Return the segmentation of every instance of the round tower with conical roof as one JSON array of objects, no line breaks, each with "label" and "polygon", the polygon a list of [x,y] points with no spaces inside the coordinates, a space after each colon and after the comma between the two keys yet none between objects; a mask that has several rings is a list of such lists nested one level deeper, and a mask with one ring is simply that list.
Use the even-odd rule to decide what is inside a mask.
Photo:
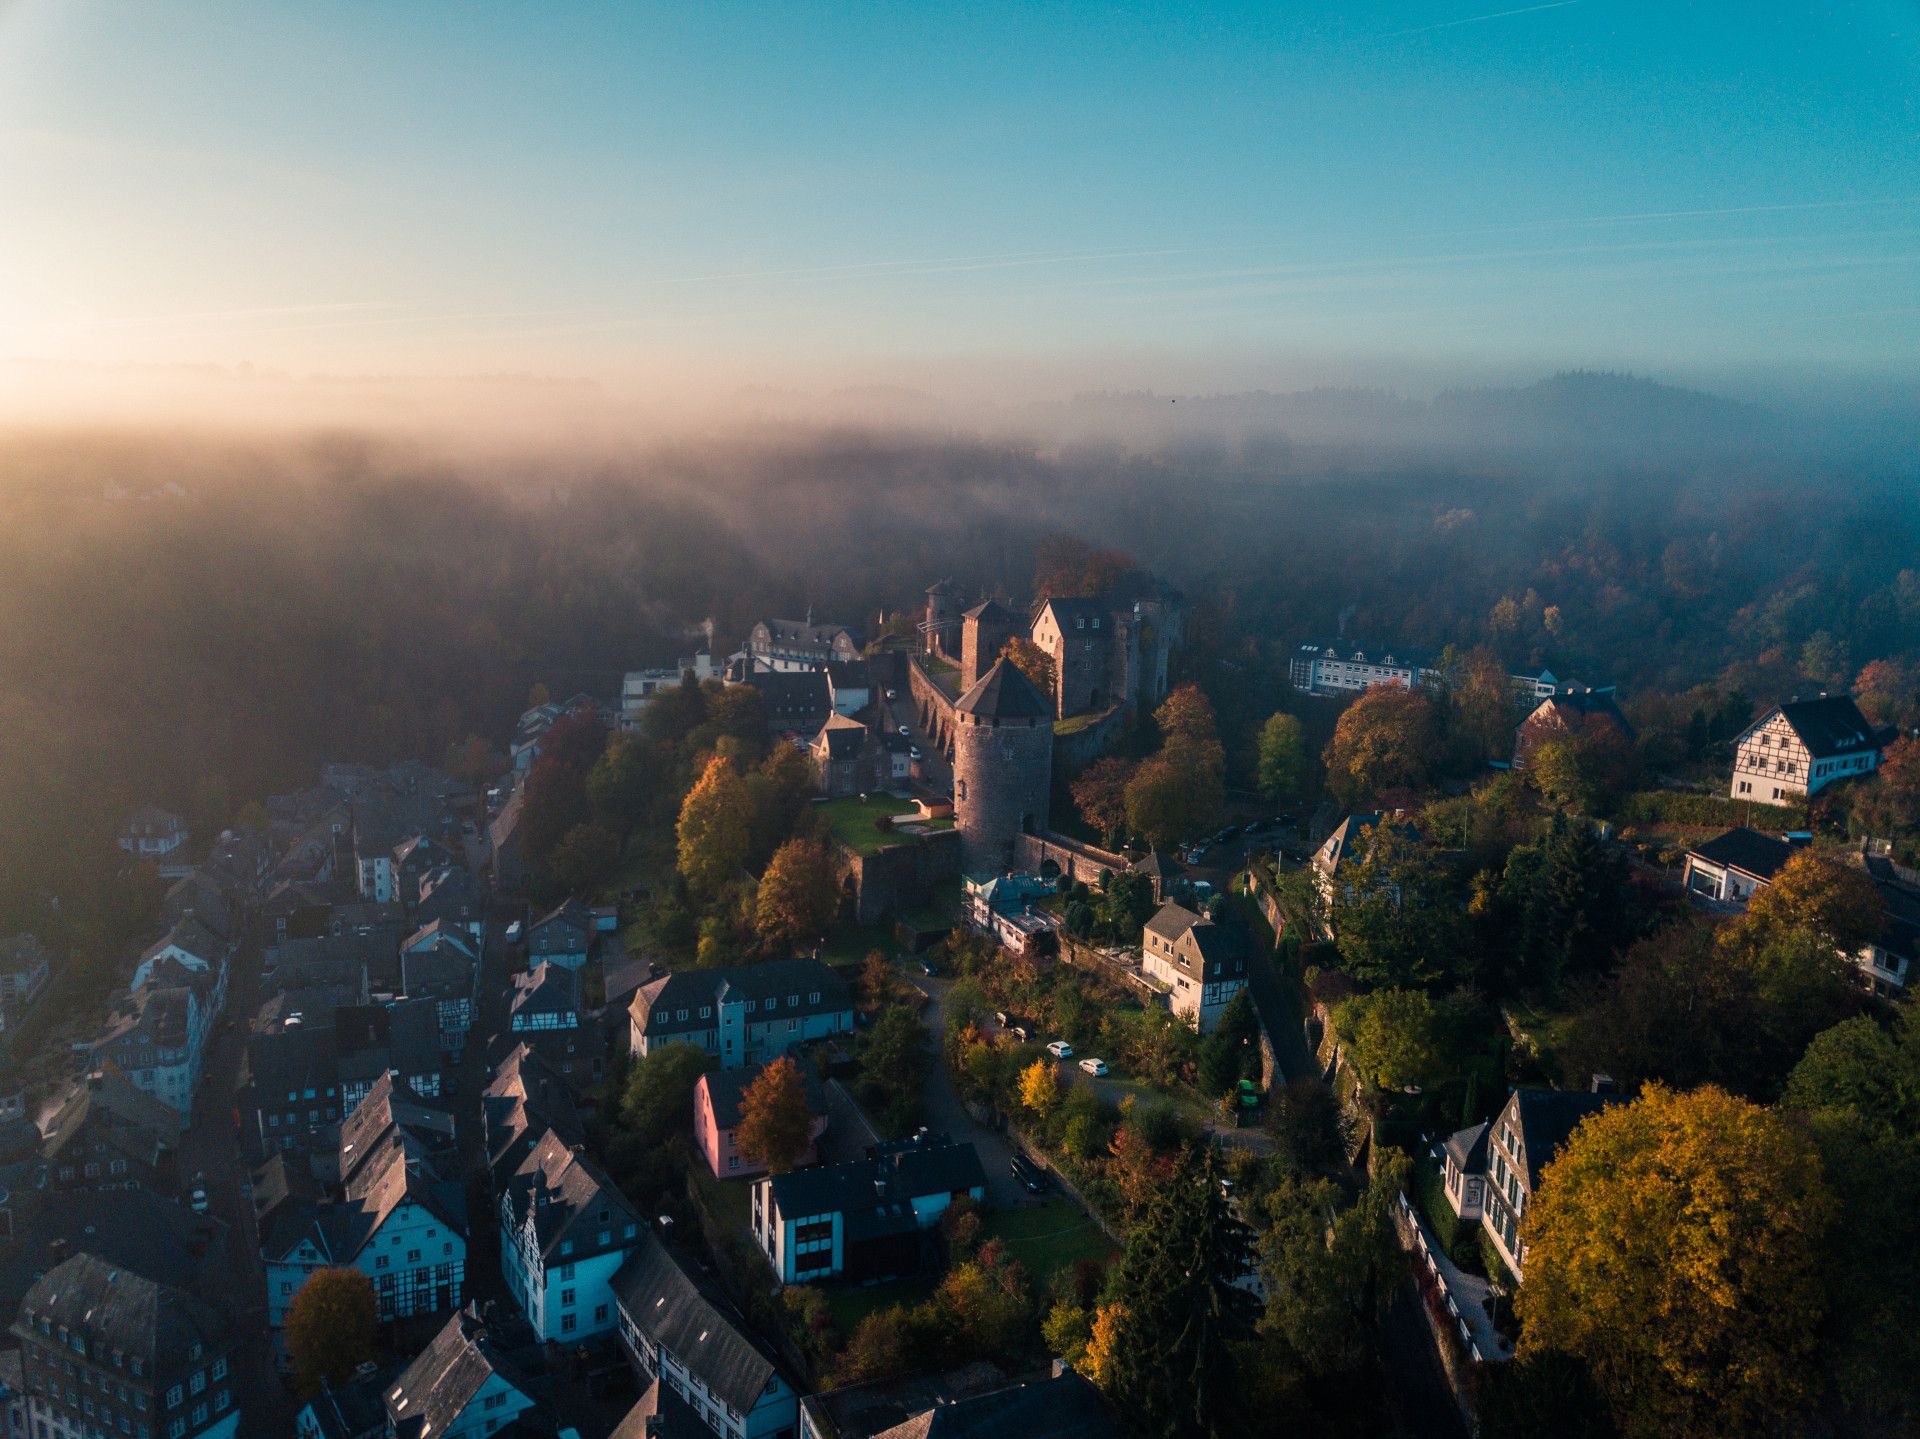
[{"label": "round tower with conical roof", "polygon": [[962,863],[969,873],[997,873],[1010,866],[1014,836],[1046,829],[1053,744],[1053,713],[1051,704],[1019,669],[1002,657],[956,702],[953,764],[955,824],[962,837]]}]

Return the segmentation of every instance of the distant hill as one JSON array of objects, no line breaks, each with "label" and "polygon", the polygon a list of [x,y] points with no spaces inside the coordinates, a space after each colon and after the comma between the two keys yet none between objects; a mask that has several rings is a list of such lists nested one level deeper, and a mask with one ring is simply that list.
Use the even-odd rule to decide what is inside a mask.
[{"label": "distant hill", "polygon": [[1778,419],[1764,409],[1704,392],[1626,374],[1579,370],[1563,372],[1521,388],[1482,388],[1445,391],[1436,397],[1430,409],[1438,430],[1480,429],[1522,444],[1577,444],[1609,449],[1640,449],[1652,445],[1723,447],[1776,436]]}]

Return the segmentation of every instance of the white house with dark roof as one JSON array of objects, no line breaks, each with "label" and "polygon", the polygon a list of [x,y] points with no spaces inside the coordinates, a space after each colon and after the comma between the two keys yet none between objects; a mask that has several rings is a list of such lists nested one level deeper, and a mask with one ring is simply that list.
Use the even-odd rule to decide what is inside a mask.
[{"label": "white house with dark roof", "polygon": [[123,826],[117,842],[122,850],[141,859],[158,859],[172,854],[183,846],[189,837],[187,825],[181,817],[149,804],[134,811]]},{"label": "white house with dark roof", "polygon": [[1543,1171],[1558,1154],[1581,1122],[1626,1097],[1614,1092],[1559,1091],[1516,1088],[1497,1116],[1489,1123],[1456,1132],[1443,1146],[1443,1188],[1450,1205],[1462,1219],[1480,1218],[1506,1266],[1516,1278],[1524,1278],[1525,1253],[1524,1218]]},{"label": "white house with dark roof", "polygon": [[1429,651],[1410,646],[1387,646],[1332,640],[1308,640],[1297,647],[1289,662],[1289,681],[1296,691],[1320,695],[1354,694],[1378,685],[1395,684],[1411,689],[1436,683],[1441,679],[1437,657]]},{"label": "white house with dark roof", "polygon": [[509,1007],[509,1032],[515,1036],[577,1029],[580,1025],[581,993],[578,972],[556,963],[544,960],[530,971],[513,975],[513,993]]},{"label": "white house with dark roof", "polygon": [[430,1344],[384,1389],[385,1439],[484,1439],[523,1419],[546,1418],[548,1432],[553,1432],[544,1394],[548,1386],[538,1339],[518,1315],[470,1304],[449,1318]]},{"label": "white house with dark roof", "polygon": [[853,1002],[846,983],[823,963],[807,958],[766,963],[670,973],[639,988],[628,1007],[630,1046],[634,1057],[643,1057],[664,1043],[692,1043],[720,1060],[722,1069],[768,1062],[807,1041],[853,1031]]},{"label": "white house with dark roof", "polygon": [[722,1439],[792,1439],[798,1424],[798,1392],[715,1286],[665,1247],[651,1232],[643,1232],[614,1282],[619,1334],[624,1348],[646,1382],[658,1382],[684,1403],[701,1424]]},{"label": "white house with dark roof", "polygon": [[848,626],[832,623],[814,623],[810,616],[804,620],[770,619],[757,623],[749,633],[744,649],[755,671],[800,672],[821,669],[830,662],[850,663],[860,657],[861,639],[857,632]]},{"label": "white house with dark roof", "polygon": [[1688,851],[1682,880],[1689,893],[1720,904],[1744,906],[1754,892],[1768,884],[1796,850],[1790,841],[1738,826]]},{"label": "white house with dark roof", "polygon": [[1867,720],[1849,695],[1795,699],[1773,708],[1735,739],[1735,757],[1729,793],[1733,799],[1779,804],[1793,803],[1818,793],[1835,781],[1862,776],[1875,770],[1894,733]]},{"label": "white house with dark roof", "polygon": [[266,1272],[269,1327],[278,1331],[301,1284],[320,1267],[352,1267],[365,1274],[374,1291],[383,1323],[458,1307],[465,1296],[466,1220],[463,1185],[451,1169],[451,1121],[395,1092],[390,1078],[376,1085],[342,1127],[339,1163],[342,1180],[337,1192],[326,1198],[298,1181],[298,1170],[277,1159],[280,1174],[295,1177],[285,1193],[262,1185],[269,1198],[257,1215],[261,1253]]},{"label": "white house with dark roof", "polygon": [[751,1220],[754,1242],[783,1284],[842,1276],[864,1282],[917,1272],[925,1263],[925,1236],[956,1198],[985,1199],[985,1174],[973,1144],[925,1134],[909,1139],[875,1145],[866,1159],[760,1178],[753,1183]]},{"label": "white house with dark roof", "polygon": [[1242,936],[1170,901],[1162,905],[1143,927],[1141,950],[1143,975],[1167,992],[1169,1008],[1203,1034],[1211,1032],[1229,1003],[1247,984],[1247,951]]},{"label": "white house with dark roof", "polygon": [[550,1130],[531,1150],[504,1187],[500,1198],[501,1268],[511,1294],[541,1339],[573,1344],[614,1328],[612,1280],[633,1249],[640,1231],[640,1217],[607,1176],[575,1145],[569,1146]]}]

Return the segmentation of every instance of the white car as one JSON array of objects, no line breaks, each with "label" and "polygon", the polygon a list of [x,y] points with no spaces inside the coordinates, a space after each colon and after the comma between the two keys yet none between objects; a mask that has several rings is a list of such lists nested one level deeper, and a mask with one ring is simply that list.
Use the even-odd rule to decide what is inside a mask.
[{"label": "white car", "polygon": [[903,724],[898,727],[898,732],[901,737],[905,738],[911,736],[911,731],[909,726]]},{"label": "white car", "polygon": [[1105,1062],[1097,1058],[1088,1058],[1080,1061],[1078,1067],[1083,1071],[1095,1077],[1105,1077],[1109,1071]]},{"label": "white car", "polygon": [[1065,1059],[1072,1056],[1073,1050],[1070,1044],[1063,1040],[1057,1040],[1049,1043],[1046,1047],[1049,1053],[1057,1059]]}]

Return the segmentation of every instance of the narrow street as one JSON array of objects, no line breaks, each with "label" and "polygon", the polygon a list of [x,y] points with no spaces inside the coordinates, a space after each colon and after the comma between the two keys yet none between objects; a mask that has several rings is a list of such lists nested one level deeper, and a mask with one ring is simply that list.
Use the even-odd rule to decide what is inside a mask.
[{"label": "narrow street", "polygon": [[922,1104],[929,1128],[957,1140],[971,1140],[975,1145],[987,1177],[989,1201],[997,1207],[1013,1208],[1033,1198],[1011,1175],[1010,1165],[1014,1150],[1003,1135],[974,1119],[954,1089],[938,1053],[944,1024],[942,1001],[951,981],[936,977],[915,977],[912,981],[930,1000],[923,1017],[930,1033],[934,1059],[922,1089]]}]

